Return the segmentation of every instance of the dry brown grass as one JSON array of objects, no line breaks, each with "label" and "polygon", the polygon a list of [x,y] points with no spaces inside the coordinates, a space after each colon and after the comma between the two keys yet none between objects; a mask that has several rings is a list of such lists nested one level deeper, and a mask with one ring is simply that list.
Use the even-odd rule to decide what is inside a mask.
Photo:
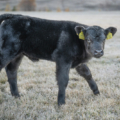
[{"label": "dry brown grass", "polygon": [[[105,28],[111,25],[115,26],[119,29],[116,35],[113,39],[106,41],[105,54],[101,59],[93,59],[89,61],[88,65],[91,70],[93,77],[98,85],[99,89],[101,93],[99,96],[94,96],[87,83],[83,78],[78,75],[73,68],[70,72],[70,77],[69,84],[66,91],[66,103],[67,104],[58,109],[57,102],[57,94],[58,90],[55,78],[55,64],[51,62],[41,60],[37,63],[33,63],[25,57],[19,69],[18,74],[18,85],[21,96],[19,100],[12,97],[10,93],[9,86],[6,75],[4,69],[0,74],[0,120],[59,120],[120,120],[120,13],[110,12],[102,13],[96,12],[92,13],[88,13],[84,12],[84,13],[41,13],[39,14],[35,13],[34,16],[42,17],[46,18],[55,19],[66,19],[72,20],[91,25],[97,24]],[[28,14],[27,12],[23,14]]]}]

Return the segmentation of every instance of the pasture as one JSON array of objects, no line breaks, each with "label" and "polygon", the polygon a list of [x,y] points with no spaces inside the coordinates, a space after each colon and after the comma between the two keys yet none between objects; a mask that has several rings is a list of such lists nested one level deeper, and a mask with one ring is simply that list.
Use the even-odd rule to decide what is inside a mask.
[{"label": "pasture", "polygon": [[58,20],[70,20],[89,25],[98,25],[104,28],[111,26],[117,27],[118,31],[113,38],[114,39],[106,40],[105,51],[104,56],[99,59],[92,58],[87,64],[90,69],[94,79],[98,86],[101,94],[97,96],[93,95],[93,94],[84,78],[78,75],[74,69],[71,69],[69,76],[69,82],[68,86],[66,90],[66,104],[59,108],[57,104],[57,99],[58,89],[56,80],[55,75],[55,63],[48,61],[41,60],[34,63],[25,57],[22,62],[18,71],[18,86],[21,97],[16,99],[10,94],[10,90],[5,71],[3,68],[0,74],[0,120],[120,120],[120,12],[103,12],[95,11],[93,12],[59,12],[61,13],[53,12],[17,12],[20,14],[28,15],[42,18]]}]

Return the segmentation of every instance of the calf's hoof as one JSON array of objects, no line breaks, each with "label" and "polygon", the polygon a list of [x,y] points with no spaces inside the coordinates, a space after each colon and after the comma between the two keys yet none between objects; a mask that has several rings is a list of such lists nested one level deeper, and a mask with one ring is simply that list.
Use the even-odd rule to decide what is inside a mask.
[{"label": "calf's hoof", "polygon": [[95,90],[94,92],[93,90],[94,95],[100,95],[100,94],[99,90]]},{"label": "calf's hoof", "polygon": [[61,99],[59,100],[58,101],[58,106],[60,106],[65,104],[65,100]]},{"label": "calf's hoof", "polygon": [[20,96],[18,92],[11,92],[12,96],[16,97],[14,98],[19,98]]}]

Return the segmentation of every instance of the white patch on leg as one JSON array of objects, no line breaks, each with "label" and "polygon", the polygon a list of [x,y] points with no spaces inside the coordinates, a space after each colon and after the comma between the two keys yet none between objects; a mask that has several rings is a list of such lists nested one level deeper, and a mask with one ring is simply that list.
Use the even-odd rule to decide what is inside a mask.
[{"label": "white patch on leg", "polygon": [[4,19],[1,23],[1,26],[5,21]]},{"label": "white patch on leg", "polygon": [[30,22],[27,22],[26,25],[27,27],[30,26]]}]

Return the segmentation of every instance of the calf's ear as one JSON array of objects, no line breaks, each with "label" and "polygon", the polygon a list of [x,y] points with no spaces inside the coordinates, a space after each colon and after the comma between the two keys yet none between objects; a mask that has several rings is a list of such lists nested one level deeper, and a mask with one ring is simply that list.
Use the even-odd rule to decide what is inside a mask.
[{"label": "calf's ear", "polygon": [[114,27],[110,27],[106,29],[105,30],[106,39],[111,39],[113,37],[117,30],[118,29]]},{"label": "calf's ear", "polygon": [[79,39],[84,40],[85,40],[85,33],[86,29],[82,26],[76,26],[75,29],[76,33],[79,37]]}]

